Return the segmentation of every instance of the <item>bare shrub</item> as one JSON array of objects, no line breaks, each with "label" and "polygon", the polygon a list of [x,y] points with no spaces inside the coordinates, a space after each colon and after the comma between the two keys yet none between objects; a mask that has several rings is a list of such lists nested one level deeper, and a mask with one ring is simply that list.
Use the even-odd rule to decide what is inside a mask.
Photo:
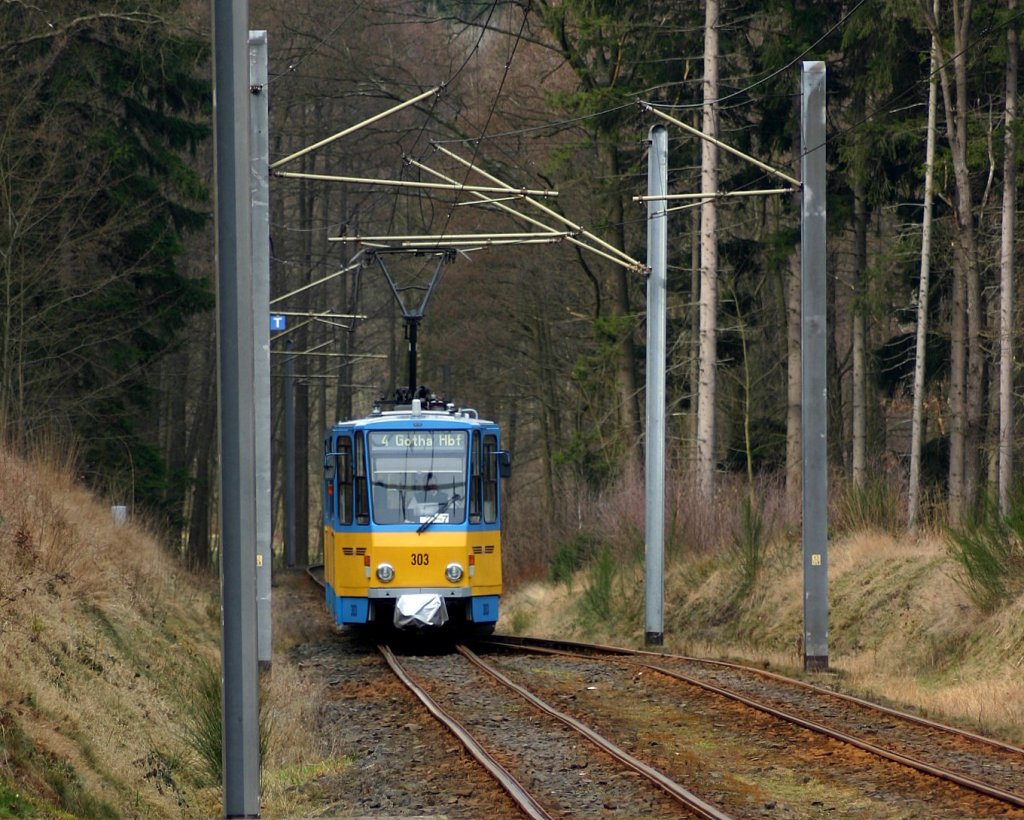
[{"label": "bare shrub", "polygon": [[616,574],[616,564],[606,544],[592,562],[591,569],[578,604],[581,612],[588,620],[603,623],[612,619],[616,610],[613,594],[613,586]]},{"label": "bare shrub", "polygon": [[7,547],[11,552],[11,557],[17,565],[63,579],[67,579],[76,547],[75,541],[76,531],[72,515],[63,499],[75,491],[67,468],[44,462],[29,462],[5,451],[0,457],[0,469],[4,478],[0,482],[0,509],[4,510],[0,523],[0,540],[8,530],[11,534]]},{"label": "bare shrub", "polygon": [[586,515],[589,530],[611,549],[612,557],[629,560],[642,553],[645,527],[645,498],[642,484],[625,480],[620,480],[595,497]]},{"label": "bare shrub", "polygon": [[589,530],[590,524],[588,518],[595,496],[578,479],[567,476],[557,484],[556,497],[541,500],[532,494],[541,483],[520,487],[514,498],[510,499],[503,509],[505,528],[503,543],[503,566],[505,582],[513,587],[549,576],[552,564],[561,547]]},{"label": "bare shrub", "polygon": [[502,543],[503,570],[506,583],[514,586],[545,576],[551,544],[554,540],[550,523],[541,513],[536,504],[523,505],[524,499],[505,506],[503,510],[504,528]]},{"label": "bare shrub", "polygon": [[710,504],[699,503],[694,474],[680,473],[669,480],[667,487],[668,510],[666,520],[666,542],[671,554],[678,555],[681,551],[701,555],[714,554],[733,549],[738,539],[750,541],[746,529],[753,521],[752,514],[759,518],[759,539],[766,543],[772,541],[782,532],[799,525],[799,519],[794,520],[786,507],[785,487],[781,477],[772,473],[755,476],[754,486],[749,486],[745,477],[735,474],[720,474],[714,497]]},{"label": "bare shrub", "polygon": [[[645,497],[643,483],[623,478],[596,492],[579,482],[562,483],[560,497],[548,500],[554,512],[545,519],[536,505],[524,505],[522,493],[510,507],[507,523],[504,554],[506,583],[513,588],[527,581],[545,578],[572,586],[572,576],[599,558],[605,548],[616,563],[634,562],[642,557],[645,543]],[[720,473],[714,498],[710,504],[699,503],[694,474],[685,470],[669,470],[666,476],[665,539],[666,558],[674,560],[685,554],[742,557],[749,573],[761,562],[761,550],[784,532],[799,531],[799,511],[787,510],[784,480],[776,474],[757,475],[752,488],[740,474]],[[737,543],[745,545],[743,555],[737,555]]]}]

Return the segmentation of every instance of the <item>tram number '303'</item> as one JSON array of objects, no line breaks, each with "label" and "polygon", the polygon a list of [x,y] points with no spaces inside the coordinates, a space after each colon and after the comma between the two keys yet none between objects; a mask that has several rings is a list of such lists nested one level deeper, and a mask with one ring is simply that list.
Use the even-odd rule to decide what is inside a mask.
[{"label": "tram number '303'", "polygon": [[425,553],[413,553],[411,556],[411,565],[416,566],[425,566],[429,565],[429,554]]}]

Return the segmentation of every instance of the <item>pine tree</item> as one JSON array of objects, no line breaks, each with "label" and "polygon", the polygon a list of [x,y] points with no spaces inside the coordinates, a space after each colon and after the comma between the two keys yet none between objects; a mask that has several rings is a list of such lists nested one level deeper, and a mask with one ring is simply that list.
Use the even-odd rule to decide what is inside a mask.
[{"label": "pine tree", "polygon": [[23,443],[44,432],[76,440],[88,478],[131,485],[139,501],[163,504],[168,477],[153,437],[154,362],[177,343],[186,318],[213,305],[209,281],[184,275],[179,263],[184,237],[207,224],[208,191],[195,161],[196,150],[208,135],[209,83],[199,74],[208,56],[204,41],[175,33],[168,19],[177,4],[158,0],[125,7],[115,0],[102,3],[56,1],[0,4],[0,114],[5,143],[0,153],[0,210],[8,216],[0,231],[0,284],[4,297],[0,317],[0,419],[8,437]]}]

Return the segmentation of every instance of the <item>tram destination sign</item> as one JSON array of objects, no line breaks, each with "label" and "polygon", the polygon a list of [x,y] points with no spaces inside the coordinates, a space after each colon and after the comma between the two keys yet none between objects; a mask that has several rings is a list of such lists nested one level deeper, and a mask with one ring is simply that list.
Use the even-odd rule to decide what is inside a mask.
[{"label": "tram destination sign", "polygon": [[395,430],[397,431],[374,432],[370,434],[371,446],[376,450],[428,450],[451,449],[462,450],[466,447],[466,431],[436,430]]}]

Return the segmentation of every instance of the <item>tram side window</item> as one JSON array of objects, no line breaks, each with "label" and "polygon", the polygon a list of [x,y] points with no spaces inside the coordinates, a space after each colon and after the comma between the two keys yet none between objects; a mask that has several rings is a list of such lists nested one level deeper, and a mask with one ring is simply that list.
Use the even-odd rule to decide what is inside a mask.
[{"label": "tram side window", "polygon": [[482,493],[481,476],[481,457],[482,453],[479,431],[472,431],[471,453],[470,500],[469,517],[470,523],[480,523],[481,519]]},{"label": "tram side window", "polygon": [[332,456],[331,439],[327,438],[324,442],[324,458],[323,462],[324,472],[323,487],[324,517],[324,525],[335,523],[337,513],[335,496],[336,486],[336,461]]},{"label": "tram side window", "polygon": [[497,449],[497,437],[493,435],[485,435],[483,447],[483,517],[485,523],[493,523],[497,522],[498,498]]},{"label": "tram side window", "polygon": [[351,524],[353,519],[353,483],[352,460],[352,442],[348,437],[339,439],[336,443],[336,474],[338,478],[339,489],[336,504],[336,513],[341,524]]},{"label": "tram side window", "polygon": [[355,515],[357,524],[369,524],[369,511],[368,488],[366,471],[365,440],[362,432],[356,432],[355,444]]}]

